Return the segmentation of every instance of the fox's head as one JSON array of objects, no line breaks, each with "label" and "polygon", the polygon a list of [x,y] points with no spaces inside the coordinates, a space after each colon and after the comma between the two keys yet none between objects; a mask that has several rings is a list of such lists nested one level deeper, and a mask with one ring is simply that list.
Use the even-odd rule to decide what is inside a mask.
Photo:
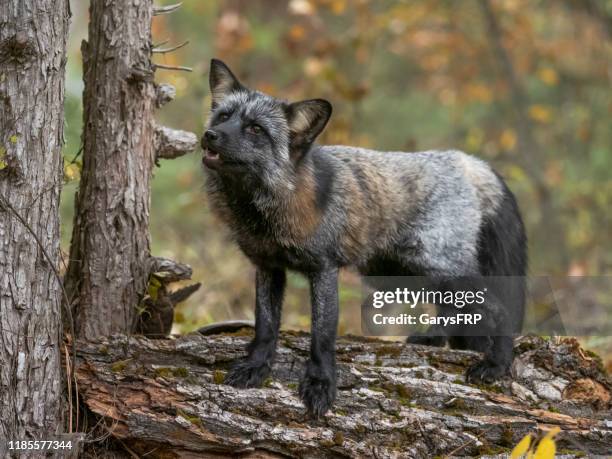
[{"label": "fox's head", "polygon": [[276,175],[276,172],[291,170],[304,158],[313,142],[326,126],[332,111],[332,106],[327,100],[316,99],[290,103],[248,88],[242,85],[227,66],[220,60],[212,59],[209,78],[212,101],[211,111],[201,143],[204,150],[203,164],[223,174]]}]

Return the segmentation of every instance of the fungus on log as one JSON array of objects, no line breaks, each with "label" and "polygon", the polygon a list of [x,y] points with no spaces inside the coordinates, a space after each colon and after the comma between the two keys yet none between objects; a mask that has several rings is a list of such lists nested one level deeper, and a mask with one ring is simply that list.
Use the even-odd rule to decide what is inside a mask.
[{"label": "fungus on log", "polygon": [[515,350],[514,377],[487,387],[465,384],[464,369],[478,358],[477,353],[344,336],[338,340],[338,396],[332,412],[319,420],[307,419],[296,389],[308,351],[309,336],[304,333],[282,332],[272,376],[261,389],[237,389],[222,384],[226,369],[236,359],[242,357],[251,332],[244,331],[206,336],[196,334],[162,340],[121,336],[94,343],[78,342],[76,380],[80,397],[91,414],[102,418],[120,448],[127,448],[132,455],[148,453],[147,457],[214,457],[238,453],[250,457],[431,457],[439,455],[459,456],[508,453],[524,435],[560,428],[557,438],[558,451],[576,455],[578,451],[594,454],[608,454],[612,445],[611,382],[597,358],[584,353],[575,340],[552,341],[536,337],[519,338]]}]

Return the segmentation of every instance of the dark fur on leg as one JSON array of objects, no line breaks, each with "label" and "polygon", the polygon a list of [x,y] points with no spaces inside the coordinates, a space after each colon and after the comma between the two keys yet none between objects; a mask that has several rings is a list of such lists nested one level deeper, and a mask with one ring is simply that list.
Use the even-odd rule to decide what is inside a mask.
[{"label": "dark fur on leg", "polygon": [[513,339],[509,336],[496,336],[491,338],[493,344],[485,353],[485,357],[482,361],[478,362],[469,368],[466,373],[466,381],[473,383],[484,383],[489,384],[505,376],[509,373],[511,367],[513,356]]},{"label": "dark fur on leg", "polygon": [[335,399],[336,391],[335,343],[338,317],[338,269],[334,267],[310,274],[312,305],[312,331],[310,357],[305,373],[300,383],[299,392],[309,414],[315,417],[323,416],[331,407]]},{"label": "dark fur on leg", "polygon": [[286,280],[285,272],[281,270],[272,270],[258,269],[256,276],[256,314],[255,337],[248,347],[248,356],[245,360],[235,363],[225,377],[225,384],[231,385],[235,387],[259,387],[270,374],[275,353],[280,325],[281,308]]},{"label": "dark fur on leg", "polygon": [[300,382],[299,389],[299,394],[306,407],[309,414],[316,418],[323,416],[331,407],[336,397],[336,370],[335,365],[315,365],[309,361],[304,376]]},{"label": "dark fur on leg", "polygon": [[260,362],[246,359],[246,360],[235,363],[225,377],[224,383],[231,386],[241,388],[247,388],[260,387],[265,380],[269,375],[271,371],[270,365],[266,362]]}]

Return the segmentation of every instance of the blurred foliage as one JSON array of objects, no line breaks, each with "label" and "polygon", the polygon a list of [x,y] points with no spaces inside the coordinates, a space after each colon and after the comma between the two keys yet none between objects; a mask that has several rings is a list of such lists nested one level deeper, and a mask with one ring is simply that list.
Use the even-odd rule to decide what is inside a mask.
[{"label": "blurred foliage", "polygon": [[[247,0],[207,1],[185,0],[180,11],[154,18],[154,42],[168,41],[168,46],[190,39],[190,44],[173,53],[153,56],[156,62],[193,66],[193,73],[158,70],[156,79],[176,86],[177,99],[160,110],[157,118],[170,126],[200,133],[210,104],[207,76],[210,57],[223,58],[248,86],[288,99],[323,97],[333,102],[335,114],[320,141],[394,150],[461,149],[492,162],[517,195],[529,231],[531,272],[535,274],[608,275],[612,272],[611,234],[612,212],[611,148],[612,0],[578,0],[559,2],[548,0],[385,1],[363,0]],[[155,172],[151,214],[152,252],[189,263],[204,287],[177,311],[177,330],[187,331],[209,321],[252,316],[253,270],[229,239],[224,227],[210,215],[202,184],[198,153],[162,164]],[[64,251],[69,243],[73,196],[78,182],[78,156],[81,126],[81,73],[80,40],[86,37],[87,5],[75,2],[69,59],[66,108],[67,128],[65,186],[62,206]],[[284,325],[301,328],[309,325],[307,281],[292,274],[284,315]],[[343,273],[341,332],[359,332],[359,283],[354,274]],[[499,28],[492,28],[486,7]]]}]

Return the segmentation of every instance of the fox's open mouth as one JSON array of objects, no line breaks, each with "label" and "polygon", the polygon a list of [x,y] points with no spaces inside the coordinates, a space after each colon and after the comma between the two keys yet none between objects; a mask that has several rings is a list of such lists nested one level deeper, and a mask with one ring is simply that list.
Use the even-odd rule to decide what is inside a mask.
[{"label": "fox's open mouth", "polygon": [[204,151],[203,162],[207,167],[214,168],[218,167],[218,165],[222,162],[218,152],[214,151],[209,148],[205,148]]},{"label": "fox's open mouth", "polygon": [[216,169],[223,166],[230,167],[234,166],[239,167],[244,165],[244,162],[230,158],[224,157],[223,159],[218,152],[209,148],[204,149],[203,163],[208,167],[212,169]]}]

